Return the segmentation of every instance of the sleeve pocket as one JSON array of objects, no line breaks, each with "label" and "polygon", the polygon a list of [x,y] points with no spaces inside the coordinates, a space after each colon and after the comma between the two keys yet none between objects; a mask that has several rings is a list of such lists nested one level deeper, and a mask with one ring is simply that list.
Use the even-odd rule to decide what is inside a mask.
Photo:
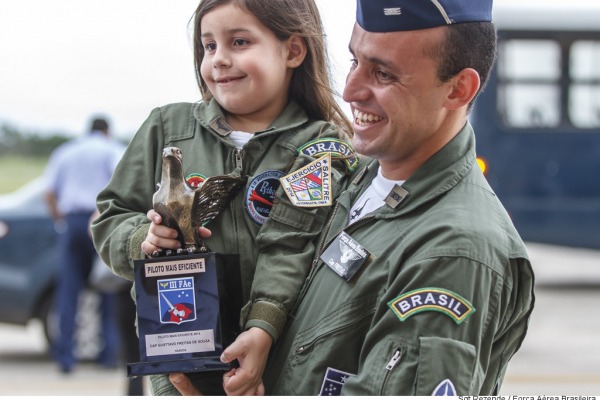
[{"label": "sleeve pocket", "polygon": [[455,388],[454,396],[467,395],[471,394],[472,380],[476,356],[475,346],[467,343],[447,338],[431,337],[422,337],[419,341],[419,364],[417,373],[416,388],[416,395],[421,396],[432,396],[438,387],[442,388],[446,382],[446,389],[450,384]]}]

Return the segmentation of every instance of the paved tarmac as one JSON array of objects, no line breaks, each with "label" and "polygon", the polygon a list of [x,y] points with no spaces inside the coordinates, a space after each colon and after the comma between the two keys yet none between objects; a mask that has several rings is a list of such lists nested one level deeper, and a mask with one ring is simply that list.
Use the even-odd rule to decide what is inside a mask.
[{"label": "paved tarmac", "polygon": [[[536,275],[536,305],[530,324],[529,333],[522,347],[510,363],[500,395],[600,395],[600,261],[600,251],[581,250],[534,244],[528,244]],[[118,396],[124,394],[127,380],[125,369],[105,370],[90,362],[81,364],[69,375],[62,375],[48,358],[41,328],[36,322],[24,327],[0,324],[0,395],[62,396],[67,395]]]},{"label": "paved tarmac", "polygon": [[567,248],[529,243],[528,248],[536,276],[536,304],[530,322],[529,332],[522,346],[509,365],[500,395],[600,395],[600,251]]}]

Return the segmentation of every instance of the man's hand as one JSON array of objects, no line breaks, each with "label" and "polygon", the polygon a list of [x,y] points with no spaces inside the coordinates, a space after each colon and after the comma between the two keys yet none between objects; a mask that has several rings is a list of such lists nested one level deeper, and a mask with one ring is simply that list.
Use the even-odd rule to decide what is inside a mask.
[{"label": "man's hand", "polygon": [[174,386],[183,396],[187,396],[202,395],[202,393],[194,386],[189,378],[185,374],[181,373],[172,373],[168,375],[170,381]]},{"label": "man's hand", "polygon": [[259,328],[253,327],[239,335],[235,341],[225,350],[221,356],[221,362],[230,362],[237,358],[240,368],[230,370],[224,374],[223,385],[226,393],[233,396],[248,395],[257,395],[262,396],[266,393],[262,381],[262,376],[272,341],[272,337],[265,331]]}]

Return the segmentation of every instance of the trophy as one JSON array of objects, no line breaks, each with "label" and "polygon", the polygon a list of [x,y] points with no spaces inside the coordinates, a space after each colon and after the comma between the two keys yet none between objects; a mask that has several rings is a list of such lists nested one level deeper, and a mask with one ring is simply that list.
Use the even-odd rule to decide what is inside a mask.
[{"label": "trophy", "polygon": [[245,184],[245,179],[230,175],[211,177],[195,188],[189,186],[183,177],[182,151],[175,147],[168,147],[163,150],[162,175],[158,188],[153,197],[153,209],[161,215],[163,224],[178,231],[182,246],[177,250],[165,250],[153,253],[151,258],[134,261],[134,268],[140,355],[140,362],[127,364],[127,372],[130,377],[174,372],[197,373],[229,370],[234,366],[230,363],[222,363],[219,358],[223,350],[234,341],[239,331],[239,318],[242,305],[239,255],[211,253],[199,235],[198,229],[218,215]]}]

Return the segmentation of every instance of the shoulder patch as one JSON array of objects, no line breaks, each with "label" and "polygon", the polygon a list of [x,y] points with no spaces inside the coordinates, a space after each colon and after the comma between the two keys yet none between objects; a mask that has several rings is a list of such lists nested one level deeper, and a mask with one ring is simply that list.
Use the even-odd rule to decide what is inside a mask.
[{"label": "shoulder patch", "polygon": [[445,314],[451,318],[459,325],[466,320],[469,315],[475,312],[475,309],[470,302],[457,294],[447,290],[439,288],[422,288],[401,295],[388,303],[389,307],[398,317],[402,322],[414,314],[429,311],[436,311]]},{"label": "shoulder patch", "polygon": [[440,383],[434,390],[431,395],[432,396],[457,396],[456,390],[454,385],[450,379],[446,379]]},{"label": "shoulder patch", "polygon": [[345,163],[347,171],[351,173],[358,167],[358,159],[356,153],[350,144],[340,139],[330,138],[319,138],[321,139],[316,139],[305,144],[298,149],[298,153],[310,156],[316,158],[324,155],[327,153],[331,154],[332,160],[341,159]]},{"label": "shoulder patch", "polygon": [[189,186],[193,188],[196,188],[200,186],[206,179],[207,178],[203,175],[198,173],[194,173],[187,175],[185,179]]},{"label": "shoulder patch", "polygon": [[254,177],[249,184],[245,195],[246,209],[253,220],[261,226],[268,218],[272,207],[275,194],[280,185],[280,179],[285,173],[275,170],[268,170]]},{"label": "shoulder patch", "polygon": [[320,158],[280,179],[286,194],[292,203],[298,207],[317,207],[330,206],[332,202],[331,173],[331,155],[327,153]]}]

